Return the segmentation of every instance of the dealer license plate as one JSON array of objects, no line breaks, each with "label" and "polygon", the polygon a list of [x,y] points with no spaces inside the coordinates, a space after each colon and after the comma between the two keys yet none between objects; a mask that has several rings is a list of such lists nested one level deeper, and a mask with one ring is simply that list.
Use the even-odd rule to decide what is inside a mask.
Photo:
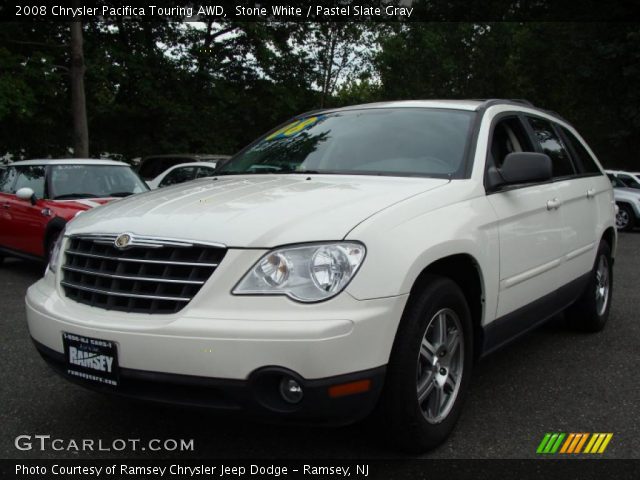
[{"label": "dealer license plate", "polygon": [[117,349],[115,342],[107,340],[86,337],[70,333],[63,332],[63,343],[67,370],[68,374],[79,379],[114,386],[118,386],[119,371]]}]

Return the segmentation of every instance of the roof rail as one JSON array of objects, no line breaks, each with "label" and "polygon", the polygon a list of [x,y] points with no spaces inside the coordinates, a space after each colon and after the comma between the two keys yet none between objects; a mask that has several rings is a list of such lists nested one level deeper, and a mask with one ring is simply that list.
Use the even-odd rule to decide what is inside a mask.
[{"label": "roof rail", "polygon": [[523,105],[535,108],[532,102],[525,99],[478,99],[484,102],[482,106],[487,109],[489,106],[503,104],[516,104]]}]

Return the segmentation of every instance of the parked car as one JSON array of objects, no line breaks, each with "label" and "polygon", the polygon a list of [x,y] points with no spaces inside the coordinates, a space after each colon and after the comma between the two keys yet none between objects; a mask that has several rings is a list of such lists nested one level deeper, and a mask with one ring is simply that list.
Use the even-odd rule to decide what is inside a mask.
[{"label": "parked car", "polygon": [[216,163],[227,160],[231,156],[216,154],[172,154],[170,155],[156,155],[144,157],[141,161],[138,170],[138,174],[148,183],[152,181],[161,174],[171,167],[177,165],[185,163],[202,162]]},{"label": "parked car", "polygon": [[108,160],[60,159],[62,160],[37,160],[19,161],[0,169],[0,259],[7,255],[47,260],[59,234],[63,231],[66,223],[75,217],[78,213],[106,203],[115,198],[123,197],[148,190],[148,188],[127,164]]},{"label": "parked car", "polygon": [[27,291],[28,328],[40,353],[61,375],[103,392],[160,401],[246,411],[285,420],[347,423],[361,419],[378,406],[394,445],[418,452],[436,446],[450,434],[460,414],[475,361],[564,310],[569,323],[577,329],[595,333],[604,327],[610,311],[616,235],[612,186],[590,149],[571,125],[555,114],[513,100],[482,101],[405,101],[362,105],[305,114],[251,144],[224,166],[216,177],[138,196],[83,214],[68,225],[44,278]]},{"label": "parked car", "polygon": [[200,178],[213,176],[216,168],[216,163],[212,162],[193,162],[180,164],[171,167],[153,179],[147,182],[148,186],[152,189],[164,187],[181,183]]},{"label": "parked car", "polygon": [[637,174],[631,172],[612,170],[606,170],[606,173],[609,177],[613,176],[617,178],[625,187],[635,189],[640,189],[640,177],[637,176]]},{"label": "parked car", "polygon": [[614,197],[618,210],[616,214],[616,226],[619,231],[630,231],[633,229],[640,218],[640,191],[634,188],[627,187],[628,184],[612,173],[606,173],[614,188]]}]

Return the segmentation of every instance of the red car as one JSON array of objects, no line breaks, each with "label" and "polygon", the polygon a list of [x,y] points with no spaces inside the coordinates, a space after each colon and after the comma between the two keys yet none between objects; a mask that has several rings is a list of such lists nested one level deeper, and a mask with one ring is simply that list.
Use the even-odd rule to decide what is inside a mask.
[{"label": "red car", "polygon": [[68,221],[80,212],[106,203],[116,198],[147,191],[148,187],[126,163],[108,160],[63,159],[65,160],[30,160],[16,162],[0,168],[0,262],[6,256],[16,256],[47,261],[56,240]]}]

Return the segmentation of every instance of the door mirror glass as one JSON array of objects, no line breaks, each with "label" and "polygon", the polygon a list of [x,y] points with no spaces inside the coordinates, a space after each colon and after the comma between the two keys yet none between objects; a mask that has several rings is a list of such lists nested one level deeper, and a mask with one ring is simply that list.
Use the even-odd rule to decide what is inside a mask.
[{"label": "door mirror glass", "polygon": [[25,188],[21,188],[16,191],[16,195],[19,199],[23,200],[27,200],[31,202],[34,205],[37,199],[33,189],[32,189],[28,187],[23,187]]},{"label": "door mirror glass", "polygon": [[549,181],[552,177],[552,165],[550,157],[546,154],[530,152],[515,152],[507,155],[504,159],[503,165],[499,168],[492,167],[489,172],[489,177],[492,189],[504,186]]}]

